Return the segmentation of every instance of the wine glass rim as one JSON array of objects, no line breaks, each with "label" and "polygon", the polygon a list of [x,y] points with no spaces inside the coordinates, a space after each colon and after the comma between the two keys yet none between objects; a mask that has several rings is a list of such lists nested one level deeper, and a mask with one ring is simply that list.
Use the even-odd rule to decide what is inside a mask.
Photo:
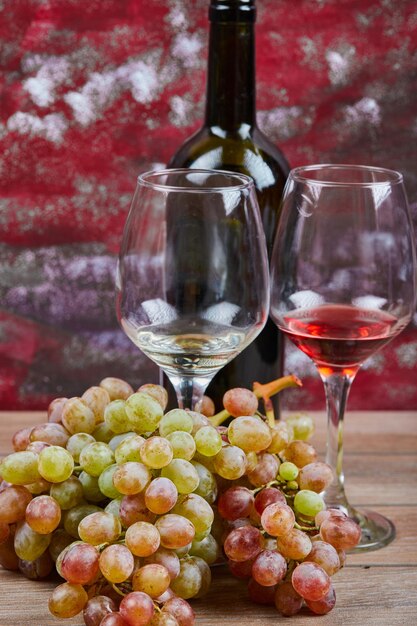
[{"label": "wine glass rim", "polygon": [[[289,177],[298,182],[306,182],[322,186],[336,187],[338,186],[371,187],[390,184],[401,184],[403,181],[403,176],[400,172],[386,168],[376,166],[372,166],[351,164],[330,164],[324,163],[297,167],[291,170]],[[365,180],[361,181],[355,180],[327,180],[325,176],[321,179],[308,174],[311,172],[316,172],[320,170],[331,170],[334,172],[338,170],[348,172],[361,172],[382,176],[383,180]]]},{"label": "wine glass rim", "polygon": [[[254,185],[253,179],[243,173],[216,169],[190,168],[168,168],[157,170],[150,170],[139,175],[137,181],[140,185],[163,191],[171,191],[195,193],[210,193],[224,191],[234,191],[247,189],[251,189]],[[182,185],[178,185],[166,184],[162,182],[154,182],[152,178],[160,178],[165,175],[167,176],[175,174],[185,174],[183,173],[210,175],[220,174],[228,177],[229,180],[233,178],[240,182],[234,185],[210,185],[206,187],[189,187]]]}]

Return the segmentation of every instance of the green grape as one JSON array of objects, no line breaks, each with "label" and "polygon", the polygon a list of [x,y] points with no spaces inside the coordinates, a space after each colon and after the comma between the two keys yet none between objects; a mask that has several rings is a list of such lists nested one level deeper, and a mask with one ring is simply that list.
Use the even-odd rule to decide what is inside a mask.
[{"label": "green grape", "polygon": [[295,464],[287,461],[281,464],[279,468],[279,475],[283,480],[290,481],[294,481],[297,477],[299,473],[299,470]]},{"label": "green grape", "polygon": [[109,446],[114,452],[118,446],[124,441],[131,437],[137,436],[135,435],[137,434],[133,431],[129,431],[129,432],[122,433],[115,435],[110,439],[109,444]]},{"label": "green grape", "polygon": [[113,481],[113,477],[115,472],[118,468],[118,464],[112,464],[105,469],[100,475],[98,479],[98,486],[102,494],[108,498],[114,499],[121,498],[122,494],[118,491],[114,485]]},{"label": "green grape", "polygon": [[26,522],[22,522],[17,526],[14,538],[14,548],[17,555],[21,560],[34,561],[42,555],[48,547],[51,540],[51,534],[40,534],[34,531]]},{"label": "green grape", "polygon": [[126,545],[135,556],[142,557],[149,557],[157,551],[159,547],[161,539],[157,527],[150,523],[144,521],[140,521],[134,523],[127,528],[125,538]]},{"label": "green grape", "polygon": [[294,434],[294,439],[306,441],[313,435],[314,431],[314,423],[313,419],[309,416],[304,414],[298,414],[290,416],[286,419],[286,423],[292,427]]},{"label": "green grape", "polygon": [[260,452],[267,449],[272,442],[272,437],[271,430],[267,424],[256,417],[246,416],[243,416],[233,419],[228,428],[228,438],[231,444],[239,447],[246,452]]},{"label": "green grape", "polygon": [[105,407],[104,414],[104,420],[108,428],[116,434],[124,433],[132,429],[132,425],[126,411],[126,400],[118,399],[112,401]]},{"label": "green grape", "polygon": [[100,569],[105,578],[112,583],[121,583],[128,579],[132,573],[134,568],[134,558],[130,550],[126,546],[118,544],[114,544],[105,548],[100,555],[99,562]]},{"label": "green grape", "polygon": [[102,442],[96,442],[88,445],[81,451],[79,462],[83,470],[89,474],[98,477],[106,467],[114,463],[114,455],[109,445]]},{"label": "green grape", "polygon": [[82,586],[78,584],[64,583],[55,588],[49,600],[48,609],[56,618],[70,618],[80,613],[88,602],[88,595]]},{"label": "green grape", "polygon": [[158,401],[164,411],[168,402],[168,393],[166,389],[160,385],[152,384],[144,384],[138,388],[138,392],[142,392],[146,393]]},{"label": "green grape", "polygon": [[110,513],[116,517],[120,519],[120,512],[121,498],[111,500],[104,509],[105,512]]},{"label": "green grape", "polygon": [[111,401],[118,399],[127,399],[133,392],[133,390],[129,383],[121,379],[113,377],[105,377],[99,384],[99,386],[104,388],[108,393]]},{"label": "green grape", "polygon": [[166,437],[170,434],[176,431],[182,431],[191,433],[194,425],[193,420],[189,413],[181,409],[173,409],[165,414],[162,418],[159,425],[159,431],[161,436]]},{"label": "green grape", "polygon": [[171,579],[168,570],[162,565],[158,563],[149,563],[138,569],[134,574],[132,581],[132,586],[134,591],[140,591],[145,593],[154,598],[156,598],[165,592],[170,585]]},{"label": "green grape", "polygon": [[98,442],[109,443],[116,434],[109,428],[105,422],[101,422],[103,423],[98,424],[92,434],[93,438]]},{"label": "green grape", "polygon": [[238,447],[232,445],[223,447],[220,451],[214,458],[214,466],[217,473],[223,478],[230,480],[235,480],[241,477],[245,474],[247,463],[246,456],[243,450],[239,447]]},{"label": "green grape", "polygon": [[187,553],[195,536],[195,530],[193,524],[187,519],[180,515],[170,513],[160,517],[156,520],[154,528],[159,532],[161,546],[168,549],[177,550],[183,548],[187,548]]},{"label": "green grape", "polygon": [[87,433],[91,433],[95,430],[96,424],[95,416],[92,410],[83,402],[81,398],[74,397],[67,400],[63,408],[61,419],[63,425],[69,433],[73,434],[82,432]]},{"label": "green grape", "polygon": [[158,401],[146,393],[142,392],[138,392],[131,395],[126,402],[126,411],[130,421],[132,428],[140,434],[156,431],[163,415],[163,410]]},{"label": "green grape", "polygon": [[197,556],[193,556],[192,559],[199,569],[202,577],[200,588],[198,592],[194,597],[199,598],[204,597],[208,592],[210,588],[211,584],[211,570],[209,566],[204,559]]},{"label": "green grape", "polygon": [[314,517],[318,513],[325,508],[325,504],[323,499],[318,493],[308,490],[301,490],[294,496],[294,508],[296,512],[302,515]]},{"label": "green grape", "polygon": [[96,425],[102,423],[104,419],[104,412],[106,407],[110,402],[110,396],[106,390],[102,387],[96,386],[92,386],[87,389],[83,394],[81,398],[86,405],[91,409],[95,417]]},{"label": "green grape", "polygon": [[33,483],[40,478],[38,467],[38,456],[36,453],[28,451],[19,451],[6,456],[3,460],[0,466],[0,473],[3,479],[4,480],[15,485],[23,485]]},{"label": "green grape", "polygon": [[96,476],[93,476],[84,471],[82,471],[79,476],[79,480],[82,485],[84,498],[91,502],[101,502],[105,497],[100,489],[98,479]]},{"label": "green grape", "polygon": [[173,460],[173,450],[169,441],[163,437],[153,436],[146,440],[140,450],[142,462],[151,469],[160,469],[168,465]]},{"label": "green grape", "polygon": [[63,511],[70,509],[80,503],[84,496],[83,487],[77,476],[70,476],[68,479],[61,483],[55,483],[51,485],[49,494],[56,500]]},{"label": "green grape", "polygon": [[214,537],[210,533],[205,538],[200,541],[194,540],[192,544],[191,548],[189,552],[191,556],[201,557],[209,566],[216,562],[220,555],[221,551],[219,545]]},{"label": "green grape", "polygon": [[191,434],[184,431],[175,431],[166,436],[172,447],[173,453],[173,458],[181,458],[185,460],[190,461],[194,456],[196,449],[196,445],[193,437]]},{"label": "green grape", "polygon": [[267,449],[267,452],[274,454],[278,454],[286,448],[293,439],[293,430],[291,426],[285,422],[280,421],[275,423],[271,431],[272,440],[271,443]]},{"label": "green grape", "polygon": [[171,588],[177,596],[186,600],[187,599],[194,597],[199,593],[203,580],[202,574],[199,567],[193,558],[191,557],[180,560],[180,573],[171,583]]},{"label": "green grape", "polygon": [[78,533],[82,541],[83,541],[92,545],[98,545],[104,543],[111,543],[117,541],[121,532],[121,524],[120,520],[111,514],[101,511],[88,515],[81,520],[78,527]]},{"label": "green grape", "polygon": [[113,475],[113,482],[114,486],[121,494],[128,495],[134,495],[139,493],[145,489],[152,479],[152,475],[148,467],[142,463],[134,462],[127,462],[118,466]]},{"label": "green grape", "polygon": [[79,539],[78,527],[81,520],[85,517],[95,512],[102,512],[101,508],[95,505],[81,504],[69,510],[64,512],[63,517],[64,527],[65,531],[75,539]]},{"label": "green grape", "polygon": [[71,454],[64,448],[57,446],[50,446],[41,451],[38,460],[38,469],[41,476],[46,480],[53,483],[58,483],[67,480],[72,474],[74,467],[74,460]]},{"label": "green grape", "polygon": [[199,481],[199,477],[196,469],[190,462],[183,459],[173,459],[170,464],[161,470],[161,476],[170,479],[175,485],[180,494],[187,494],[192,492],[198,487]]},{"label": "green grape", "polygon": [[93,436],[87,433],[76,433],[71,436],[68,440],[66,445],[66,449],[70,452],[75,462],[78,463],[80,454],[83,448],[87,445],[96,441]]},{"label": "green grape", "polygon": [[196,533],[203,533],[208,530],[210,530],[214,519],[214,514],[210,504],[208,504],[204,498],[194,493],[191,493],[183,497],[178,501],[173,510],[173,513],[181,515],[191,521],[194,526]]},{"label": "green grape", "polygon": [[204,498],[209,504],[213,504],[216,500],[218,491],[217,484],[214,474],[210,470],[200,463],[192,460],[192,464],[196,470],[198,474],[199,478],[199,482],[198,486],[193,492],[197,494]]},{"label": "green grape", "polygon": [[128,461],[141,462],[141,458],[140,451],[142,446],[146,440],[141,436],[133,433],[132,435],[127,437],[120,442],[114,450],[115,454],[115,459],[118,464],[121,464]]},{"label": "green grape", "polygon": [[204,426],[197,431],[194,436],[197,451],[201,454],[205,456],[211,457],[216,455],[220,451],[222,447],[222,440],[221,436],[217,430],[212,426]]}]

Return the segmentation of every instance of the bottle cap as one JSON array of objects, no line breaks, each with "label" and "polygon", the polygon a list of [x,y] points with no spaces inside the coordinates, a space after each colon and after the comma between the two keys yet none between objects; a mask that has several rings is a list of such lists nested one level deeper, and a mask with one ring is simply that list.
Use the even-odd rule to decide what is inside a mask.
[{"label": "bottle cap", "polygon": [[210,21],[233,22],[254,22],[256,18],[256,13],[255,0],[211,0],[209,12],[209,17]]}]

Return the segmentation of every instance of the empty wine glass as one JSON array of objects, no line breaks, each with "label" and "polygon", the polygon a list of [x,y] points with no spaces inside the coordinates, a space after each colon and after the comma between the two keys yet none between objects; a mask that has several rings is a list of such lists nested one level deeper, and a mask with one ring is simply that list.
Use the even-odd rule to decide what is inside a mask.
[{"label": "empty wine glass", "polygon": [[380,168],[348,165],[316,165],[297,168],[291,172],[284,192],[282,212],[271,261],[271,315],[278,326],[316,365],[325,386],[328,416],[327,462],[333,468],[336,478],[324,495],[327,506],[341,509],[356,520],[362,528],[362,538],[357,550],[376,549],[390,542],[396,534],[393,524],[381,515],[370,511],[359,512],[350,505],[345,496],[342,464],[343,450],[343,418],[350,385],[362,363],[402,331],[409,322],[415,309],[415,253],[412,227],[401,173]]},{"label": "empty wine glass", "polygon": [[200,399],[213,376],[249,344],[260,333],[267,319],[269,304],[269,279],[265,238],[252,179],[243,175],[213,170],[176,169],[149,172],[140,176],[124,232],[119,258],[117,278],[117,307],[120,324],[129,338],[166,373],[173,385],[181,408],[193,408]]}]

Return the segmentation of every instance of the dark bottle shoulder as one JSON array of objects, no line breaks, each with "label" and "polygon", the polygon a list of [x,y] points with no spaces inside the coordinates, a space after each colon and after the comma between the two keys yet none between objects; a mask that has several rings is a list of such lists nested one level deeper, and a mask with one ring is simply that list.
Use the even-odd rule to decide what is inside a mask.
[{"label": "dark bottle shoulder", "polygon": [[217,169],[235,169],[252,176],[255,180],[265,172],[265,168],[269,169],[269,173],[274,179],[285,181],[289,171],[289,166],[281,150],[272,142],[266,136],[259,128],[253,127],[233,133],[225,132],[220,129],[214,129],[203,127],[185,141],[169,163],[169,167],[183,167]]}]

